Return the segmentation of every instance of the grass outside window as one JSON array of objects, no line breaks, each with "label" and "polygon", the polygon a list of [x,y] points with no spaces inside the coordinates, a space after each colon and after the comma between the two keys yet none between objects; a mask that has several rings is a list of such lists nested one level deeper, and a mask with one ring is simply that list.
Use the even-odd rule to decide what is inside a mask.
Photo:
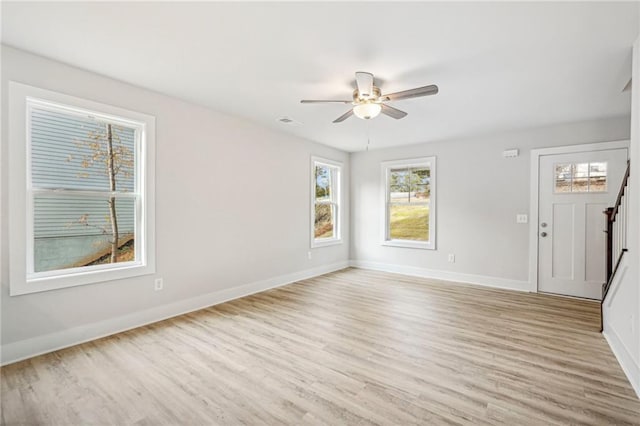
[{"label": "grass outside window", "polygon": [[390,208],[389,233],[391,239],[409,240],[418,241],[429,241],[429,207],[425,205],[391,204]]}]

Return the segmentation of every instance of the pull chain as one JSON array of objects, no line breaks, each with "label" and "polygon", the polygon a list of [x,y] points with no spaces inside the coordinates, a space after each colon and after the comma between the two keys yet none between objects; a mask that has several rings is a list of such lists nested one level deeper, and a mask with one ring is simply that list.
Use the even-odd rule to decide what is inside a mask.
[{"label": "pull chain", "polygon": [[366,149],[367,153],[369,151],[370,141],[370,122],[368,119],[366,122],[366,128],[367,140]]}]

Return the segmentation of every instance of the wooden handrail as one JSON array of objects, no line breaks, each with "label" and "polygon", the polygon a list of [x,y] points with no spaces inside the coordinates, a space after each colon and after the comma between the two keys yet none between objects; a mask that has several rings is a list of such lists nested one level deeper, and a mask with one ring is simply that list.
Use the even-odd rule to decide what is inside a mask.
[{"label": "wooden handrail", "polygon": [[618,195],[616,199],[616,202],[613,207],[609,217],[611,221],[615,221],[615,217],[616,217],[624,195],[625,193],[628,182],[630,170],[630,162],[631,161],[627,160],[627,165],[626,169]]}]

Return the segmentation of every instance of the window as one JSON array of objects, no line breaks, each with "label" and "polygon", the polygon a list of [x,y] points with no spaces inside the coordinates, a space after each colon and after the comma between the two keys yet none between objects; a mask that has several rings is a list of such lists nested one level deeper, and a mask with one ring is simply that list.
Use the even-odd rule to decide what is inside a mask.
[{"label": "window", "polygon": [[[19,221],[20,213],[24,218],[24,232],[15,232],[11,242],[16,261],[12,266],[22,263],[24,268],[11,268],[11,295],[22,294],[139,275],[154,272],[153,263],[152,166],[149,161],[154,122],[152,117],[16,84],[22,94],[16,103],[24,103],[24,138],[12,138],[12,145],[25,141],[24,147],[9,153],[11,158],[23,157],[24,165],[20,173],[14,173],[20,166],[10,171],[11,180],[23,183],[27,190],[17,196],[25,201],[14,206],[10,220]],[[12,194],[19,193],[18,185],[11,185]]]},{"label": "window", "polygon": [[342,165],[338,162],[312,157],[312,184],[311,188],[312,198],[312,215],[311,220],[312,226],[311,235],[312,247],[316,247],[334,244],[341,243],[340,226],[340,179]]},{"label": "window", "polygon": [[417,159],[388,162],[383,163],[384,200],[384,225],[383,244],[393,246],[429,249],[435,249],[435,156]]},{"label": "window", "polygon": [[589,163],[563,163],[555,165],[555,193],[574,193],[597,192],[607,192],[607,162],[591,162]]}]

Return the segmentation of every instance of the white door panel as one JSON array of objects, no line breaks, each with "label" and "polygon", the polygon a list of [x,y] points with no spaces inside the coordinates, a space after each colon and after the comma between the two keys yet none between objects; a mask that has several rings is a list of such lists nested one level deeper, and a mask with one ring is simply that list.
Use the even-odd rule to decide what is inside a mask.
[{"label": "white door panel", "polygon": [[603,283],[606,278],[606,262],[605,258],[606,240],[606,234],[604,231],[606,228],[606,217],[603,213],[610,205],[606,203],[586,203],[585,241],[584,254],[586,262],[585,267],[585,280],[589,282],[597,281]]},{"label": "white door panel", "polygon": [[[614,204],[625,170],[627,158],[627,148],[551,155],[540,156],[539,169],[538,280],[538,291],[596,299],[601,299],[601,287],[605,279],[605,265],[606,219],[603,211]],[[604,167],[606,170],[606,178],[602,177]]]},{"label": "white door panel", "polygon": [[552,260],[551,267],[551,274],[552,278],[573,280],[574,276],[574,257],[575,247],[574,243],[575,215],[575,204],[551,204],[552,214],[551,226],[544,228],[551,228],[551,232],[546,232],[555,237],[549,239],[552,246],[551,251]]}]

